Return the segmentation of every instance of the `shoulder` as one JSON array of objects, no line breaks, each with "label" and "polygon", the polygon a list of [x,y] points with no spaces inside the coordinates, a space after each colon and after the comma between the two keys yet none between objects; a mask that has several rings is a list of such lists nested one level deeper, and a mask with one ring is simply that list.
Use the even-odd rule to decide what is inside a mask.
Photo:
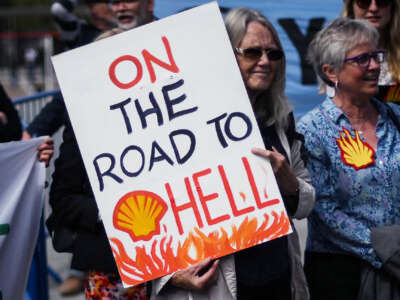
[{"label": "shoulder", "polygon": [[387,103],[387,104],[392,110],[399,119],[400,117],[400,105],[392,103]]},{"label": "shoulder", "polygon": [[302,116],[297,124],[297,129],[300,133],[305,134],[316,131],[323,123],[324,122],[323,118],[324,118],[321,112],[322,107],[321,108],[321,104],[316,107],[304,115]]}]

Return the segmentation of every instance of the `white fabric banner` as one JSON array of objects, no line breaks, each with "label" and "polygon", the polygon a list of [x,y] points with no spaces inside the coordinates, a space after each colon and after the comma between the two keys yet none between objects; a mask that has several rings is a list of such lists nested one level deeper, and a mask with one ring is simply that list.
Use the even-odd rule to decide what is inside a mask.
[{"label": "white fabric banner", "polygon": [[4,143],[0,144],[0,261],[0,300],[17,300],[24,299],[26,285],[32,258],[39,230],[41,214],[43,206],[44,194],[45,170],[44,164],[39,162],[37,158],[37,147],[43,143],[44,138],[39,138],[26,141]]}]

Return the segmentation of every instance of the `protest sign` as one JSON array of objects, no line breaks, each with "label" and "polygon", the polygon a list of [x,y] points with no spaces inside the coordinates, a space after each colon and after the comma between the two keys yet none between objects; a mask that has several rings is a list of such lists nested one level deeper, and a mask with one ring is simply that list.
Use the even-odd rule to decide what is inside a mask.
[{"label": "protest sign", "polygon": [[5,300],[22,300],[25,296],[25,289],[27,282],[32,259],[39,231],[44,199],[45,168],[44,164],[39,162],[37,158],[37,147],[43,143],[43,138],[19,142],[0,143],[0,166],[2,170],[0,181],[0,276],[0,299]]},{"label": "protest sign", "polygon": [[211,3],[53,57],[53,62],[89,178],[121,277],[125,286],[138,284],[184,268],[208,257],[220,257],[290,233],[291,229],[270,164],[264,159],[251,154],[252,147],[263,147],[263,143],[217,4]]}]

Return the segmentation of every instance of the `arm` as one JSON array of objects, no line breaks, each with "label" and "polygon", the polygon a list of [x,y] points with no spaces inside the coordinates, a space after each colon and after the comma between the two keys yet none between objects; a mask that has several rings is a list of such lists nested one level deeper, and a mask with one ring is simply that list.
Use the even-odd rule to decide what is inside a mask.
[{"label": "arm", "polygon": [[61,94],[54,97],[51,102],[47,103],[40,112],[29,125],[24,133],[24,138],[27,132],[31,137],[36,136],[53,135],[61,126],[65,124],[65,107],[63,99]]},{"label": "arm", "polygon": [[60,148],[60,154],[55,163],[55,170],[53,174],[53,180],[50,191],[50,204],[53,211],[53,215],[57,216],[57,220],[62,220],[62,223],[72,228],[76,227],[95,232],[99,229],[98,214],[98,209],[88,181],[86,173],[79,151],[77,144],[75,140],[71,126],[68,124],[64,130],[63,139],[64,140]]},{"label": "arm", "polygon": [[291,148],[292,168],[298,182],[299,194],[299,199],[297,207],[295,213],[294,211],[293,217],[297,219],[302,219],[307,217],[311,212],[314,206],[315,202],[315,190],[311,183],[311,178],[308,171],[302,158],[302,154],[303,142],[300,140],[295,140]]},{"label": "arm", "polygon": [[[316,191],[316,201],[314,209],[309,219],[310,224],[315,235],[322,237],[341,249],[345,252],[350,253],[368,261],[375,267],[379,268],[382,265],[372,248],[370,237],[370,230],[366,224],[356,216],[346,214],[341,208],[341,200],[334,187],[337,185],[337,178],[332,177],[331,172],[332,164],[324,148],[324,144],[318,135],[318,129],[309,124],[301,123],[298,130],[303,133],[305,137],[305,145],[308,152],[307,167]],[[313,242],[313,238],[311,234],[311,245]]]},{"label": "arm", "polygon": [[56,24],[56,26],[61,36],[61,39],[65,41],[69,44],[73,44],[73,43],[77,38],[80,33],[81,29],[81,25],[83,21],[74,14],[74,10],[77,5],[77,0],[56,0],[51,7],[51,13]]}]

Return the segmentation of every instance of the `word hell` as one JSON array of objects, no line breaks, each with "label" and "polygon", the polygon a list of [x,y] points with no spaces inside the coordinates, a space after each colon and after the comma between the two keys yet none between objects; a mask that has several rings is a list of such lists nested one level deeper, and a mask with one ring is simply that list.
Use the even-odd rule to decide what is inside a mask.
[{"label": "word hell", "polygon": [[[214,225],[227,220],[231,218],[231,216],[237,217],[254,211],[256,205],[257,209],[262,209],[269,206],[275,205],[279,203],[279,199],[273,199],[262,201],[259,193],[251,167],[246,157],[242,157],[242,161],[255,202],[255,206],[254,205],[250,205],[246,208],[238,209],[227,175],[223,166],[221,165],[218,166],[218,173],[225,191],[228,202],[232,214],[227,213],[219,216],[212,217],[208,206],[207,202],[214,200],[218,201],[221,196],[217,193],[213,193],[208,195],[204,195],[202,187],[199,181],[200,178],[211,174],[212,170],[209,168],[199,172],[193,173],[192,178],[197,194],[208,225]],[[192,210],[199,228],[203,228],[204,224],[200,214],[199,208],[196,202],[192,186],[188,177],[184,177],[184,182],[189,201],[177,206],[174,194],[169,183],[164,184],[166,189],[179,233],[183,234],[184,231],[181,219],[179,215],[181,211]],[[267,198],[266,191],[264,196]]]},{"label": "word hell", "polygon": [[[127,89],[131,88],[140,82],[143,76],[143,67],[140,61],[137,57],[130,55],[123,55],[114,60],[111,64],[109,68],[109,76],[114,85],[121,89]],[[178,73],[179,69],[174,59],[168,39],[164,36],[161,38],[168,56],[169,63],[163,61],[153,55],[147,50],[145,49],[141,52],[150,77],[151,82],[154,83],[156,80],[156,76],[154,68],[153,63],[165,69],[174,73]],[[117,77],[116,72],[117,66],[123,62],[129,62],[133,63],[136,69],[136,76],[130,82],[124,83],[120,81]]]}]

